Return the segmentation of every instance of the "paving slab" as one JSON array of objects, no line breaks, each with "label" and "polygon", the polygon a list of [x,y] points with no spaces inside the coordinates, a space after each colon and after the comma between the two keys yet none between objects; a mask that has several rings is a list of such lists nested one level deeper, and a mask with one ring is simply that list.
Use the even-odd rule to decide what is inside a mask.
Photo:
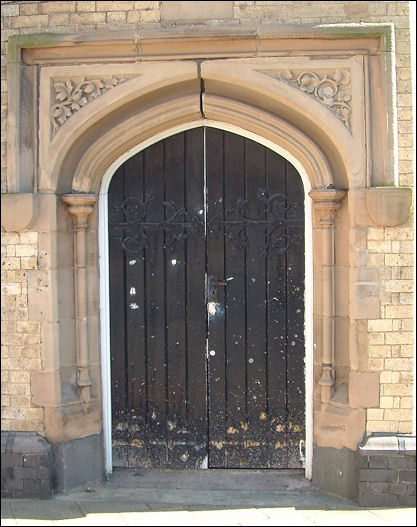
[{"label": "paving slab", "polygon": [[15,499],[12,504],[12,508],[16,519],[31,519],[35,520],[39,519],[46,520],[61,520],[65,519],[79,518],[84,516],[83,512],[75,501],[71,500],[64,501],[55,499],[42,500],[40,499]]},{"label": "paving slab", "polygon": [[365,510],[334,510],[330,511],[326,510],[309,510],[304,512],[305,516],[312,521],[314,525],[333,526],[352,526],[356,525],[361,526],[376,526],[387,525],[383,519],[375,515],[371,511]]},{"label": "paving slab", "polygon": [[108,482],[81,487],[47,500],[35,499],[2,499],[2,526],[23,525],[27,526],[112,525],[178,525],[189,526],[222,525],[226,526],[249,525],[307,525],[370,525],[415,525],[415,508],[362,508],[357,503],[318,491],[299,473],[281,473],[277,471],[241,471],[237,470],[181,471],[160,469],[156,470],[116,471]]}]

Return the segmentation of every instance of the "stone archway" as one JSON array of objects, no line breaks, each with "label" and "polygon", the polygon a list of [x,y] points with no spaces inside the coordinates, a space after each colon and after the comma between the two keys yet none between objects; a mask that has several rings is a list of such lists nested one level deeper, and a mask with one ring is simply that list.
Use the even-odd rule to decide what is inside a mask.
[{"label": "stone archway", "polygon": [[[368,208],[377,224],[389,225],[402,220],[388,207],[372,206],[392,191],[395,170],[390,126],[380,116],[391,115],[390,87],[383,81],[389,57],[384,56],[389,30],[385,26],[347,35],[320,28],[303,34],[300,57],[283,56],[282,47],[289,35],[273,34],[264,36],[235,34],[233,39],[214,29],[206,51],[190,53],[189,40],[174,35],[162,36],[150,54],[132,62],[132,48],[126,49],[126,38],[112,43],[110,54],[90,62],[97,50],[87,38],[74,46],[67,40],[16,42],[27,75],[12,67],[11,78],[24,93],[35,93],[39,68],[39,106],[22,97],[22,107],[12,101],[9,189],[20,194],[26,225],[42,233],[40,247],[42,266],[29,285],[29,304],[42,326],[44,366],[32,379],[33,401],[44,408],[46,437],[60,447],[63,458],[75,460],[71,467],[78,482],[84,477],[82,467],[88,449],[94,449],[96,473],[101,472],[102,394],[100,344],[99,243],[100,231],[96,203],[104,175],[132,150],[173,129],[208,120],[239,128],[284,151],[301,166],[310,184],[313,207],[314,355],[313,393],[317,406],[313,444],[317,450],[313,470],[322,486],[351,496],[356,467],[350,462],[365,431],[365,408],[374,405],[379,384],[377,374],[366,372],[361,359],[368,351],[359,334],[360,323],[379,309],[359,254],[367,248],[362,226],[373,224],[367,215]],[[345,467],[342,478],[320,474],[320,459],[330,454]],[[29,136],[39,118],[39,158],[30,158],[31,137],[29,149],[21,138]],[[74,105],[67,116],[63,109],[77,89],[83,93],[83,105]],[[372,387],[372,395],[365,400],[357,388],[365,383]],[[378,183],[389,187],[376,194],[370,187]],[[261,55],[254,55],[245,44],[254,42]],[[340,272],[349,278],[336,284],[335,275]],[[191,34],[186,37],[197,42],[200,36]],[[377,111],[369,112],[370,100]]]}]

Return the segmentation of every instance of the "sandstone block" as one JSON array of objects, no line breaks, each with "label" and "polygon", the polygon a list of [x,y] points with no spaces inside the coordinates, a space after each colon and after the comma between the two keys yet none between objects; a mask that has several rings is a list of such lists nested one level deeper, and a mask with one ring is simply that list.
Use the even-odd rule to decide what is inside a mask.
[{"label": "sandstone block", "polygon": [[360,408],[379,407],[379,374],[374,372],[366,373],[351,371],[349,374],[349,404],[353,407]]}]

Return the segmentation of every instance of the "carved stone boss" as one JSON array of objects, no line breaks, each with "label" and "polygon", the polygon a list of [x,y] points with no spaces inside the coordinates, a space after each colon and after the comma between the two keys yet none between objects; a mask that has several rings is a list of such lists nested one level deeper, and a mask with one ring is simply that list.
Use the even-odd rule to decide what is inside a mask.
[{"label": "carved stone boss", "polygon": [[322,324],[322,368],[321,377],[319,381],[321,388],[321,398],[322,402],[329,402],[334,392],[335,376],[334,325],[335,310],[334,293],[334,267],[335,261],[334,250],[335,246],[334,239],[334,231],[335,213],[340,206],[340,202],[345,195],[345,191],[333,189],[324,189],[322,190],[313,190],[309,194],[314,203],[315,222],[315,226],[321,230],[322,261],[322,311],[323,315]]},{"label": "carved stone boss", "polygon": [[77,384],[79,388],[82,400],[86,402],[91,399],[91,388],[92,382],[90,376],[89,365],[88,342],[87,307],[87,239],[88,217],[93,210],[98,198],[91,194],[67,194],[62,197],[63,202],[67,204],[69,212],[74,215],[74,230],[75,234],[74,243],[74,262],[76,271],[75,276],[75,307],[76,329],[77,367]]}]

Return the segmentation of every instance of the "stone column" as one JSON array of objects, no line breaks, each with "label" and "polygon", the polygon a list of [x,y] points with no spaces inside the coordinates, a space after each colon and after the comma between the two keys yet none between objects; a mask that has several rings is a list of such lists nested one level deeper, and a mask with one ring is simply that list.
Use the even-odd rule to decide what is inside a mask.
[{"label": "stone column", "polygon": [[322,264],[322,277],[322,368],[321,377],[319,383],[321,387],[321,398],[322,402],[329,402],[334,392],[335,379],[334,350],[334,321],[335,311],[334,288],[334,273],[335,257],[334,230],[335,212],[340,206],[340,202],[345,194],[345,190],[327,189],[313,190],[309,194],[313,201],[314,217],[314,227],[319,230],[321,236]]},{"label": "stone column", "polygon": [[82,400],[86,402],[91,399],[91,381],[89,369],[88,338],[87,309],[87,239],[88,217],[93,210],[98,198],[91,194],[67,194],[62,197],[63,202],[67,204],[69,212],[74,215],[74,230],[75,234],[74,245],[75,285],[75,307],[76,329],[77,363],[77,384],[79,388]]}]

